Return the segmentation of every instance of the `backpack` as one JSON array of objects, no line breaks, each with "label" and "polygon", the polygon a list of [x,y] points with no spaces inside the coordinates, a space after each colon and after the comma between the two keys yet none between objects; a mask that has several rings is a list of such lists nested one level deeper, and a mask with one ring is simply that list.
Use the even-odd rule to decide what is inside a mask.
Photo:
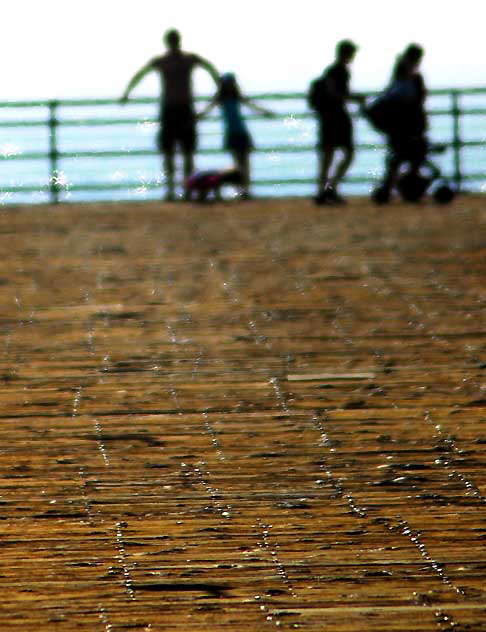
[{"label": "backpack", "polygon": [[410,120],[410,113],[405,100],[399,95],[389,90],[385,90],[371,101],[363,110],[364,114],[373,127],[378,131],[387,135],[391,135],[402,132],[409,126]]},{"label": "backpack", "polygon": [[311,82],[308,93],[307,98],[308,106],[318,112],[324,109],[326,104],[329,100],[329,95],[327,89],[325,77],[321,76]]},{"label": "backpack", "polygon": [[375,129],[383,133],[390,133],[393,128],[395,120],[395,115],[394,100],[389,94],[383,93],[377,97],[368,105],[364,109],[365,116]]}]

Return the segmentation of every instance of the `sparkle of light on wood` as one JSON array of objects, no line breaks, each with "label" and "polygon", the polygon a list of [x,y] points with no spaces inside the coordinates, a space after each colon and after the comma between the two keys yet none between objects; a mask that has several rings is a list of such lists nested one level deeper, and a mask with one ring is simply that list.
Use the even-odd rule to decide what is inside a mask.
[{"label": "sparkle of light on wood", "polygon": [[28,632],[166,632],[298,630],[344,632],[486,632],[485,514],[486,510],[486,393],[485,388],[486,204],[481,196],[460,198],[447,208],[428,204],[377,208],[357,199],[342,209],[314,207],[310,201],[282,200],[200,206],[148,203],[0,209],[1,270],[0,275],[0,535],[2,600],[0,630]]}]

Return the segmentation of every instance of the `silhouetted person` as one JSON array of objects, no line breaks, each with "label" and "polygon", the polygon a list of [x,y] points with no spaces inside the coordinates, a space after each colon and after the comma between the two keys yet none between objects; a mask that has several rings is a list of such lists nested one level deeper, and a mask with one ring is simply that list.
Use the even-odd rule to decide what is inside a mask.
[{"label": "silhouetted person", "polygon": [[160,75],[162,86],[162,93],[160,113],[161,128],[158,135],[158,146],[164,157],[164,168],[167,178],[167,199],[174,199],[174,157],[177,144],[183,153],[184,165],[184,175],[186,179],[193,171],[193,157],[196,146],[196,121],[194,109],[192,86],[192,73],[195,68],[202,67],[218,82],[218,74],[214,66],[206,60],[195,54],[185,52],[181,50],[181,40],[179,32],[175,30],[168,30],[163,38],[168,50],[165,54],[152,59],[136,73],[130,81],[121,99],[122,102],[126,102],[132,90],[149,72],[155,71]]},{"label": "silhouetted person", "polygon": [[[344,199],[337,193],[338,186],[343,179],[351,163],[354,156],[353,131],[351,118],[346,107],[347,102],[351,100],[362,102],[363,96],[350,93],[350,77],[349,66],[354,58],[357,48],[355,44],[347,39],[337,43],[335,62],[325,70],[322,76],[312,82],[308,96],[309,105],[316,111],[319,129],[318,152],[319,161],[318,190],[315,202],[319,204],[332,203],[344,203]],[[330,174],[337,148],[341,149],[343,153],[340,161],[335,166],[333,175]]]},{"label": "silhouetted person", "polygon": [[221,76],[218,92],[208,105],[197,117],[203,117],[216,105],[220,105],[224,128],[224,148],[231,153],[235,164],[242,177],[241,184],[241,197],[250,198],[250,152],[254,147],[252,139],[245,122],[241,110],[241,104],[247,105],[255,111],[265,116],[272,117],[273,113],[257,105],[246,97],[242,95],[234,74],[227,73]]},{"label": "silhouetted person", "polygon": [[388,101],[389,115],[390,120],[386,131],[388,143],[388,155],[386,161],[386,171],[383,186],[388,195],[396,184],[400,168],[405,163],[409,163],[409,172],[411,176],[415,176],[426,159],[428,145],[426,137],[427,121],[425,108],[426,90],[424,81],[419,69],[423,54],[423,50],[418,44],[410,44],[397,59],[393,71],[390,83],[385,94]]}]

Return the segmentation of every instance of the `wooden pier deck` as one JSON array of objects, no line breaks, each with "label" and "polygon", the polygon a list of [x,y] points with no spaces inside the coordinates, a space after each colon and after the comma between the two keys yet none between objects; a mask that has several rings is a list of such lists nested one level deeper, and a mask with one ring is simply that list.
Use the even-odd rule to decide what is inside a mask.
[{"label": "wooden pier deck", "polygon": [[0,488],[0,629],[26,632],[225,631],[305,630],[310,631],[480,632],[486,630],[486,199],[464,196],[446,208],[433,205],[376,207],[357,199],[344,208],[316,208],[307,200],[258,201],[208,206],[144,203],[1,209]]}]

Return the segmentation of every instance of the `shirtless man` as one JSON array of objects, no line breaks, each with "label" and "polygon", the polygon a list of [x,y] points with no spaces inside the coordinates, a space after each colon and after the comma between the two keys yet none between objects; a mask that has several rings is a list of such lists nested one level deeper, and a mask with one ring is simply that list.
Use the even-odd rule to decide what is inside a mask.
[{"label": "shirtless man", "polygon": [[217,71],[211,63],[195,54],[185,52],[181,50],[180,33],[175,30],[168,30],[164,36],[164,41],[168,49],[165,54],[152,59],[136,73],[130,81],[120,100],[123,104],[128,101],[128,97],[137,84],[150,72],[154,71],[158,72],[161,79],[162,95],[160,109],[160,116],[161,128],[158,135],[158,147],[164,158],[164,168],[167,178],[167,200],[174,200],[174,161],[176,145],[178,144],[183,154],[183,162],[184,178],[188,178],[193,171],[193,157],[196,146],[196,119],[194,109],[192,86],[192,73],[195,68],[202,67],[211,75],[217,86],[219,78]]}]

